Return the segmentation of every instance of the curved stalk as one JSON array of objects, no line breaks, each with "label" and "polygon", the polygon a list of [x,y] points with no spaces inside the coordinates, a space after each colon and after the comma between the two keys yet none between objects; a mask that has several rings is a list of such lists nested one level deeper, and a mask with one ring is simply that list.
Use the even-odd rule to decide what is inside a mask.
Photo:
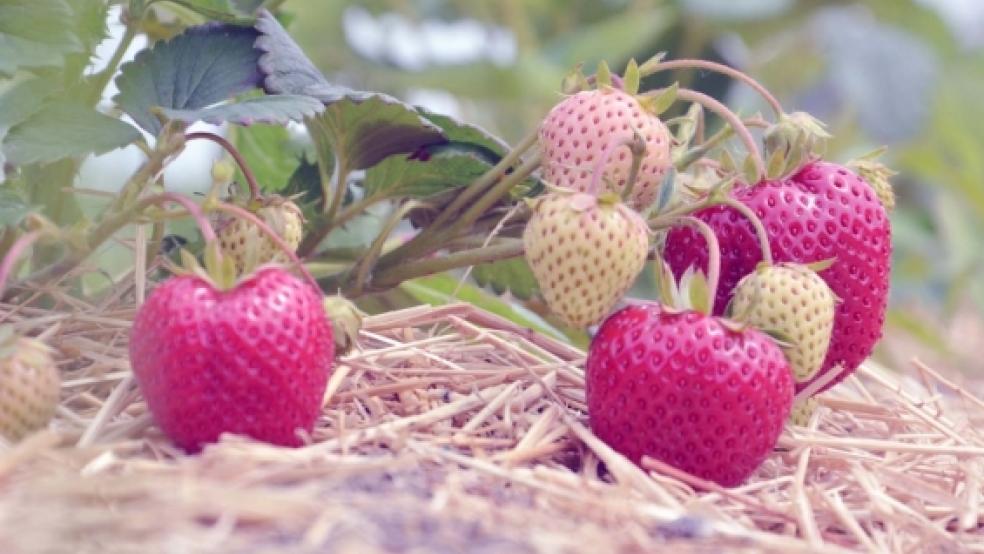
[{"label": "curved stalk", "polygon": [[169,192],[165,192],[145,199],[141,204],[159,204],[165,202],[171,202],[179,204],[188,211],[195,221],[202,233],[203,238],[207,244],[216,241],[217,239],[214,229],[202,210],[195,202],[177,193]]},{"label": "curved stalk", "polygon": [[234,205],[222,202],[216,202],[213,207],[217,211],[225,212],[235,217],[241,218],[251,222],[259,228],[268,238],[272,240],[277,247],[287,255],[290,260],[294,263],[302,274],[315,289],[321,290],[319,283],[310,273],[301,260],[290,246],[274,231],[263,221],[252,213],[244,209]]},{"label": "curved stalk", "polygon": [[617,149],[623,146],[628,147],[633,156],[633,160],[622,197],[626,198],[631,194],[641,163],[641,159],[645,152],[645,144],[642,138],[636,133],[630,138],[624,138],[610,141],[593,169],[592,178],[589,186],[588,193],[594,196],[598,196],[602,174]]},{"label": "curved stalk", "polygon": [[745,204],[737,200],[730,198],[723,198],[716,201],[717,204],[727,206],[739,212],[750,222],[754,229],[762,252],[763,258],[767,265],[774,265],[773,257],[767,231],[764,226],[760,218]]},{"label": "curved stalk", "polygon": [[203,132],[193,132],[185,135],[185,140],[188,141],[199,139],[209,140],[219,145],[228,153],[233,157],[244,176],[247,182],[250,192],[250,200],[257,200],[262,197],[262,193],[254,174],[246,161],[238,150],[225,138],[213,133]]},{"label": "curved stalk", "polygon": [[677,60],[662,61],[652,66],[644,75],[649,75],[663,70],[686,69],[700,69],[718,72],[744,83],[753,89],[766,100],[778,118],[784,113],[782,107],[778,100],[760,83],[746,74],[736,69],[726,65],[710,61],[697,59],[679,59]]},{"label": "curved stalk", "polygon": [[324,220],[324,224],[306,235],[298,249],[297,253],[301,257],[306,257],[312,254],[321,242],[334,230],[340,227],[365,211],[374,204],[382,200],[382,198],[377,196],[369,196],[354,202],[341,211],[331,220]]},{"label": "curved stalk", "polygon": [[686,216],[679,219],[682,223],[695,229],[704,239],[708,247],[708,276],[707,274],[709,292],[708,305],[708,314],[713,313],[715,300],[720,279],[721,258],[719,241],[710,226],[698,218],[691,216]]},{"label": "curved stalk", "polygon": [[765,166],[760,149],[751,133],[740,117],[716,99],[702,93],[688,89],[680,89],[676,92],[679,99],[696,102],[720,116],[732,127],[744,144],[754,164],[758,179],[762,179],[766,175]]},{"label": "curved stalk", "polygon": [[16,262],[27,249],[42,236],[40,231],[33,231],[24,234],[13,243],[0,262],[0,298],[2,298],[6,288],[7,280]]}]

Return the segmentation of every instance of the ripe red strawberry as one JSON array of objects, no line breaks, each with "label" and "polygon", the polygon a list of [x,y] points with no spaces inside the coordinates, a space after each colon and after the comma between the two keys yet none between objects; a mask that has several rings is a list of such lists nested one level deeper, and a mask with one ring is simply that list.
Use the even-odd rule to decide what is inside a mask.
[{"label": "ripe red strawberry", "polygon": [[605,320],[591,344],[586,365],[586,388],[591,427],[595,434],[616,450],[638,464],[644,454],[691,473],[729,487],[743,482],[774,448],[791,408],[794,387],[790,367],[779,347],[766,335],[751,328],[736,330],[718,318],[691,311],[676,312],[654,304],[626,307]]},{"label": "ripe red strawberry", "polygon": [[309,285],[280,268],[270,267],[259,270],[228,291],[217,290],[213,284],[196,275],[175,276],[157,288],[137,313],[131,335],[130,358],[136,378],[156,422],[175,443],[189,451],[198,451],[206,443],[216,441],[223,432],[241,434],[279,445],[299,445],[298,428],[310,432],[318,415],[334,355],[333,331],[322,306],[322,296]]},{"label": "ripe red strawberry", "polygon": [[[622,140],[631,140],[637,131],[646,143],[646,149],[628,204],[639,211],[645,209],[655,200],[664,177],[671,165],[669,131],[659,118],[646,110],[634,96],[622,91],[606,87],[598,90],[582,91],[566,98],[552,109],[540,127],[539,138],[542,151],[542,178],[555,186],[589,193],[595,166],[603,159],[606,148]],[[622,146],[612,156],[604,168],[602,183],[610,182],[615,192],[622,192],[630,172],[632,157],[628,146]],[[599,192],[610,189],[606,184]]]},{"label": "ripe red strawberry", "polygon": [[[806,165],[790,178],[736,189],[732,196],[754,210],[765,226],[776,262],[810,263],[834,258],[832,266],[819,273],[841,301],[837,307],[830,347],[820,370],[812,380],[796,385],[799,391],[829,371],[839,371],[839,375],[820,389],[825,390],[852,373],[870,353],[881,336],[888,296],[892,245],[890,222],[878,196],[864,180],[843,167],[832,163],[816,162]],[[722,260],[721,279],[714,308],[720,313],[728,303],[738,282],[752,271],[763,258],[751,224],[734,209],[718,207],[700,212],[696,215],[709,224],[720,241]],[[681,275],[689,266],[706,267],[707,255],[703,239],[687,228],[677,228],[668,233],[664,255],[676,275]]]}]

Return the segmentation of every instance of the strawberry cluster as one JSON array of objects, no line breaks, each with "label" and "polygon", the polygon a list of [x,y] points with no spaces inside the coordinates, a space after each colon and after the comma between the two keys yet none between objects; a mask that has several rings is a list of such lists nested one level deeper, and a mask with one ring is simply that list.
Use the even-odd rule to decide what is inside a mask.
[{"label": "strawberry cluster", "polygon": [[[630,86],[614,86],[603,69],[593,89],[576,91],[553,108],[539,130],[544,175],[552,191],[532,205],[533,212],[524,236],[528,261],[555,316],[578,328],[602,323],[591,342],[586,364],[587,400],[592,430],[612,447],[639,464],[647,456],[729,487],[743,482],[772,451],[786,422],[804,423],[817,402],[812,397],[850,375],[871,352],[881,335],[888,296],[891,248],[889,172],[869,159],[857,168],[875,184],[845,166],[824,161],[814,153],[826,135],[820,123],[805,114],[782,115],[766,132],[766,161],[735,114],[722,114],[744,141],[750,156],[742,163],[735,162],[729,150],[695,138],[694,128],[703,128],[701,105],[676,122],[680,131],[673,137],[658,115],[661,103],[632,89],[639,79],[633,63],[622,81]],[[661,301],[628,306],[612,313],[649,258],[656,260]],[[723,108],[697,93],[673,87],[659,96],[676,93],[712,109]]]}]

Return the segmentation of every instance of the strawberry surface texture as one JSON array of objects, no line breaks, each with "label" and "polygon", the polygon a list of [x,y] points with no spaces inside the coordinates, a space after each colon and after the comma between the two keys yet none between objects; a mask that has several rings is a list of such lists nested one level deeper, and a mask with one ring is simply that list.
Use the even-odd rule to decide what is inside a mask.
[{"label": "strawberry surface texture", "polygon": [[[838,373],[819,390],[825,390],[851,374],[870,353],[881,336],[888,299],[892,249],[890,220],[875,191],[856,174],[837,164],[816,162],[805,165],[791,178],[735,188],[731,196],[753,210],[765,225],[775,262],[810,263],[833,259],[833,265],[819,273],[839,299],[829,348],[820,370],[813,379],[796,385],[801,390],[830,371]],[[763,257],[751,224],[732,207],[714,207],[695,214],[710,225],[720,241],[722,268],[715,309],[720,314],[730,300],[738,282],[753,271]],[[688,228],[675,228],[667,235],[664,256],[677,276],[693,265],[706,270],[707,248],[702,238]]]},{"label": "strawberry surface texture", "polygon": [[717,318],[692,311],[671,311],[654,304],[624,307],[605,321],[591,342],[586,367],[586,388],[591,427],[595,434],[617,451],[638,464],[645,455],[726,487],[742,483],[763,461],[773,449],[791,409],[794,385],[789,364],[773,340],[755,329],[734,330]]},{"label": "strawberry surface texture", "polygon": [[320,292],[281,268],[269,267],[256,272],[231,289],[223,292],[201,277],[188,275],[173,277],[155,290],[137,313],[131,335],[130,359],[137,382],[158,425],[178,446],[193,452],[218,439],[221,433],[240,434],[277,445],[296,446],[302,443],[298,430],[310,432],[318,416],[334,356],[333,330],[324,312]]}]

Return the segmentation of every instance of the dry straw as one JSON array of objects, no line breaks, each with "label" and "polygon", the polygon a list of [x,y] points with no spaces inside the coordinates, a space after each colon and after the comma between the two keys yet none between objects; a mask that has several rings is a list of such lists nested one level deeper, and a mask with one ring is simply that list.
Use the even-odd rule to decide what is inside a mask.
[{"label": "dry straw", "polygon": [[117,308],[125,297],[123,291],[99,306],[59,295],[57,311],[0,304],[0,318],[29,333],[43,331],[58,353],[64,376],[62,401],[51,429],[16,445],[0,445],[0,553],[236,552],[619,552],[816,551],[945,552],[984,551],[981,523],[984,441],[974,426],[984,420],[984,402],[919,363],[907,378],[868,363],[851,379],[826,394],[808,427],[788,429],[772,456],[745,486],[725,490],[649,459],[639,469],[592,436],[585,412],[582,352],[466,305],[415,308],[368,318],[357,349],[339,362],[328,385],[323,413],[307,446],[291,451],[231,437],[195,456],[187,456],[173,448],[154,426],[129,372],[125,346],[133,308]]}]

